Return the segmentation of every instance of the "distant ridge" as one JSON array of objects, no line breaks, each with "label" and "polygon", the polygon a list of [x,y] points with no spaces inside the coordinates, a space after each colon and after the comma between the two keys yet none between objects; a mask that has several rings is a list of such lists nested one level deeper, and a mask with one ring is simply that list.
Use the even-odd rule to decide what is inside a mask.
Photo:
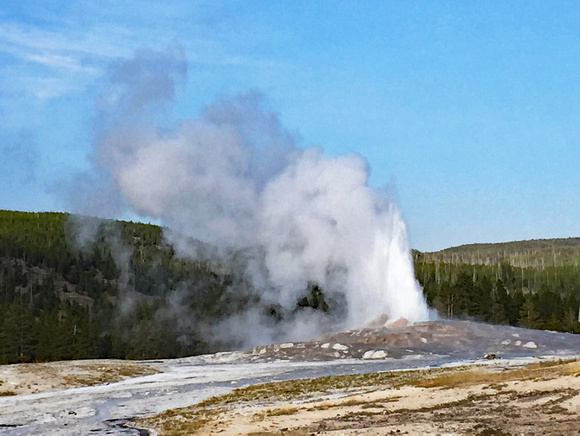
[{"label": "distant ridge", "polygon": [[416,252],[415,257],[429,262],[462,263],[490,265],[503,262],[518,267],[538,267],[542,268],[553,266],[580,265],[580,237],[564,238],[540,239],[492,243],[478,243],[456,246],[433,252]]},{"label": "distant ridge", "polygon": [[580,245],[580,237],[569,237],[567,238],[558,238],[538,239],[511,241],[492,243],[480,243],[464,244],[457,246],[449,247],[435,252],[446,252],[479,249],[494,248],[520,248],[522,245],[530,248],[541,248],[564,247]]}]

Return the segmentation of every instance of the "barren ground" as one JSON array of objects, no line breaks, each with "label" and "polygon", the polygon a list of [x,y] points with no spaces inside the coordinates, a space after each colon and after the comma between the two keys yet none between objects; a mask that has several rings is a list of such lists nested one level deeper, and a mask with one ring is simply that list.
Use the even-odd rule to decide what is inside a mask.
[{"label": "barren ground", "polygon": [[90,386],[115,382],[132,377],[153,374],[159,372],[154,365],[140,362],[100,359],[102,360],[85,360],[5,365],[0,365],[0,396],[4,396],[45,392],[82,386]]},{"label": "barren ground", "polygon": [[[307,341],[258,346],[247,350],[184,358],[143,362],[95,360],[9,365],[0,366],[0,435],[139,435],[154,434],[187,435],[192,434],[257,435],[428,434],[451,435],[458,434],[501,435],[580,434],[580,335],[575,335],[461,321],[445,320],[408,325],[402,322],[327,335]],[[501,358],[485,360],[484,355]]]},{"label": "barren ground", "polygon": [[230,393],[211,398],[191,407],[170,410],[152,417],[138,420],[135,425],[154,429],[161,434],[180,435],[192,434],[257,435],[350,435],[429,434],[452,435],[458,434],[501,435],[580,434],[580,361],[556,361],[532,364],[522,368],[502,369],[502,365],[468,366],[426,370],[409,370],[375,374],[326,377],[315,379],[283,382],[239,388]]}]

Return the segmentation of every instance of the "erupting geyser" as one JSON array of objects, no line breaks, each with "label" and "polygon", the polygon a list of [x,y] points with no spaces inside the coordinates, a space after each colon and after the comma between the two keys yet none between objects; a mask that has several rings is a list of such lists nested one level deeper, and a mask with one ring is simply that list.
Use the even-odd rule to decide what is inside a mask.
[{"label": "erupting geyser", "polygon": [[278,285],[278,301],[291,304],[296,297],[291,291],[302,287],[305,280],[314,280],[330,293],[339,293],[346,297],[347,308],[346,327],[360,327],[383,313],[392,318],[404,317],[411,321],[427,320],[428,314],[421,290],[414,277],[412,261],[405,226],[395,206],[387,201],[383,192],[367,186],[368,169],[363,159],[356,155],[348,155],[332,158],[322,155],[319,151],[310,149],[297,154],[287,168],[268,183],[262,195],[258,223],[261,245],[266,248],[266,263],[272,284]]},{"label": "erupting geyser", "polygon": [[[368,186],[368,166],[361,157],[353,154],[330,158],[317,148],[301,148],[296,145],[293,135],[282,127],[276,114],[264,110],[259,93],[251,93],[228,100],[220,100],[206,107],[198,117],[164,128],[152,121],[151,108],[173,95],[174,82],[184,77],[185,64],[180,54],[143,53],[119,65],[113,73],[115,91],[108,94],[101,118],[105,120],[94,161],[110,176],[109,193],[114,192],[136,212],[157,219],[167,227],[213,245],[223,254],[238,251],[249,257],[238,272],[248,280],[264,306],[273,305],[291,311],[309,283],[317,283],[330,299],[344,306],[336,328],[360,327],[383,313],[390,318],[404,317],[412,321],[427,320],[428,311],[419,286],[415,279],[405,226],[396,207],[388,201],[384,192]],[[221,326],[222,332],[247,335],[251,330],[262,333],[253,342],[266,341],[285,332],[300,336],[316,334],[323,316],[319,311],[304,311],[280,322],[293,324],[272,326],[258,307]]]}]

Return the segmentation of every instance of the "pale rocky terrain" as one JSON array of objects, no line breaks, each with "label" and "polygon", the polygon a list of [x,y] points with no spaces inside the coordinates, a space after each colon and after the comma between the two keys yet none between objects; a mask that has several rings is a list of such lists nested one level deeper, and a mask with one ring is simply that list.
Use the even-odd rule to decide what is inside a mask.
[{"label": "pale rocky terrain", "polygon": [[491,352],[499,357],[522,357],[536,355],[566,355],[580,352],[580,335],[553,332],[454,320],[422,322],[410,325],[402,318],[392,322],[344,332],[325,335],[310,341],[293,343],[293,342],[256,347],[243,353],[240,357],[249,361],[277,360],[282,359],[305,361],[347,359],[352,358],[366,360],[424,360],[439,356],[446,361],[458,359],[478,359]]},{"label": "pale rocky terrain", "polygon": [[5,365],[0,365],[0,396],[19,395],[55,391],[70,388],[116,382],[124,379],[151,374],[159,372],[153,364],[116,360],[96,360],[64,361],[55,362]]},{"label": "pale rocky terrain", "polygon": [[[411,379],[408,384],[365,387],[361,393],[352,392],[353,387],[336,391],[322,398],[286,400],[243,399],[221,407],[201,407],[172,411],[142,421],[142,424],[153,426],[163,434],[238,435],[393,435],[397,434],[420,435],[554,435],[579,434],[580,428],[580,362],[557,364],[553,367],[533,365],[522,370],[503,369],[501,373],[489,372],[492,368],[478,369],[463,373],[464,368],[455,370],[448,380],[434,374],[422,374],[419,380]],[[428,382],[435,379],[433,386]],[[195,413],[188,419],[188,413]]]},{"label": "pale rocky terrain", "polygon": [[381,322],[367,328],[322,336],[309,341],[258,346],[248,350],[179,359],[138,362],[98,360],[0,366],[0,434],[20,435],[85,434],[282,434],[547,434],[578,434],[579,418],[580,367],[577,362],[549,363],[580,357],[580,335],[575,335],[461,321],[434,321],[409,325],[403,320],[385,324]]}]

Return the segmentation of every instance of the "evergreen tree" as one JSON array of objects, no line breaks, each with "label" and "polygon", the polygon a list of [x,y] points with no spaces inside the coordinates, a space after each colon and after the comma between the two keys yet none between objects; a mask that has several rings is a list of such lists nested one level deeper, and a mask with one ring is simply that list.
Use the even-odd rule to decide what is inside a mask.
[{"label": "evergreen tree", "polygon": [[529,294],[524,295],[524,300],[520,314],[519,325],[523,327],[530,328],[541,328],[542,324],[539,312],[537,308],[537,298]]}]

